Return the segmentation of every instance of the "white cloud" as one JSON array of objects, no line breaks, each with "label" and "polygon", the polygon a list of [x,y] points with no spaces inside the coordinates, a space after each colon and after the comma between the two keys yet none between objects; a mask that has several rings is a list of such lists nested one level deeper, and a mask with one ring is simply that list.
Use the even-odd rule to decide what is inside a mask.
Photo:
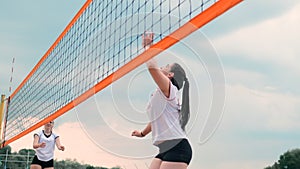
[{"label": "white cloud", "polygon": [[225,118],[232,119],[237,117],[240,119],[234,123],[228,124],[232,126],[233,129],[241,125],[244,130],[261,131],[268,131],[283,132],[294,131],[300,128],[299,120],[300,116],[298,112],[299,108],[300,99],[292,95],[288,94],[279,93],[276,91],[266,91],[258,89],[251,88],[240,85],[227,85],[227,98],[226,107]]},{"label": "white cloud", "polygon": [[283,70],[284,71],[289,70],[293,72],[299,72],[300,70],[298,64],[300,61],[300,56],[299,58],[300,50],[297,44],[300,44],[300,36],[299,32],[300,28],[300,5],[297,5],[291,10],[285,14],[278,17],[269,19],[252,26],[250,26],[243,28],[231,33],[215,39],[213,41],[216,47],[221,55],[233,55],[239,57],[245,57],[249,59],[258,61],[282,66],[287,69]]}]

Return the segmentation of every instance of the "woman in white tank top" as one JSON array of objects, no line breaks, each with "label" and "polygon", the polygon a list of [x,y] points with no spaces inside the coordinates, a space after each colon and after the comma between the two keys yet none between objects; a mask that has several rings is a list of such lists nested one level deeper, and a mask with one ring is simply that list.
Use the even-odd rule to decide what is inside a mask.
[{"label": "woman in white tank top", "polygon": [[[158,87],[156,91],[153,93],[151,98],[147,107],[147,111],[150,121],[148,125],[141,131],[136,130],[132,132],[132,136],[143,137],[152,132],[152,138],[153,144],[159,147],[159,153],[153,160],[150,166],[150,169],[186,169],[191,161],[192,155],[192,150],[187,138],[185,131],[185,127],[189,119],[190,108],[189,107],[189,84],[184,69],[179,64],[175,63],[166,65],[165,67],[159,68],[155,60],[153,59],[147,62],[148,70]],[[145,48],[151,46],[153,39],[153,33],[143,34],[143,45]],[[182,95],[182,103],[180,107],[178,91],[182,89],[183,90]]]},{"label": "woman in white tank top", "polygon": [[34,134],[33,148],[36,150],[36,154],[32,161],[30,168],[31,169],[45,169],[43,168],[50,169],[54,169],[54,161],[53,161],[55,145],[56,145],[59,150],[64,151],[65,147],[61,145],[59,136],[51,131],[54,125],[54,121],[50,121],[44,125],[44,130],[38,132]]}]

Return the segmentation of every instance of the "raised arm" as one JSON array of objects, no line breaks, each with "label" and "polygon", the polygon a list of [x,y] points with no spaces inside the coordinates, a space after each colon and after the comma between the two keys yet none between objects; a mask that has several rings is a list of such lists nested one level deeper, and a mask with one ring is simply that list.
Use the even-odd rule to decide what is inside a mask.
[{"label": "raised arm", "polygon": [[[169,80],[168,76],[164,74],[160,68],[159,68],[157,63],[155,59],[153,58],[146,63],[149,71],[153,79],[160,89],[165,95],[166,97],[170,97],[169,96],[170,80]],[[143,48],[148,48],[152,43],[154,34],[152,33],[145,33],[142,37],[142,45],[145,47]]]}]

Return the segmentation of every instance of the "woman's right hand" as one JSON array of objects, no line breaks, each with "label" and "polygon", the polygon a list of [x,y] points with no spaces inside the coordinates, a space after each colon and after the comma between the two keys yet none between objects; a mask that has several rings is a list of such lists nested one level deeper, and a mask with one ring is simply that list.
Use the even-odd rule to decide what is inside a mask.
[{"label": "woman's right hand", "polygon": [[43,142],[39,144],[39,148],[43,148],[47,145],[45,144],[47,143]]},{"label": "woman's right hand", "polygon": [[154,33],[152,32],[145,32],[142,36],[142,44],[144,48],[149,46],[152,45],[153,41]]}]

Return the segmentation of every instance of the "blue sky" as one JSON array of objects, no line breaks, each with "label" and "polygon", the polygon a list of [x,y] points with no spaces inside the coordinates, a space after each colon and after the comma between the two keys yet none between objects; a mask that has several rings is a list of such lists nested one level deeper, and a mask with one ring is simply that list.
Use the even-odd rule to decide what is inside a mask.
[{"label": "blue sky", "polygon": [[[300,83],[299,55],[300,33],[300,2],[296,0],[282,1],[265,1],[253,0],[244,2],[210,23],[168,51],[166,55],[173,55],[175,59],[185,65],[188,70],[192,84],[192,109],[194,113],[189,124],[189,130],[188,134],[194,150],[193,159],[190,168],[224,169],[241,168],[246,169],[263,168],[274,163],[278,159],[279,155],[290,149],[299,147],[300,91],[298,87]],[[61,135],[62,142],[67,147],[65,152],[56,152],[56,157],[60,159],[69,158],[96,165],[109,166],[119,165],[125,168],[146,168],[152,159],[148,157],[156,153],[148,136],[145,140],[134,139],[130,137],[130,132],[134,129],[141,129],[147,121],[147,115],[142,111],[154,86],[143,65],[141,67],[71,111],[56,120],[55,131]],[[85,1],[34,1],[30,2],[12,1],[2,1],[0,7],[0,19],[1,23],[0,32],[0,89],[1,93],[8,95],[12,56],[15,60],[12,88],[15,89],[52,44],[83,4]],[[222,71],[225,79],[224,84],[221,77],[213,82],[224,87],[226,100],[213,98],[213,92],[222,94],[223,90],[212,86],[211,81],[214,77],[213,70]],[[30,134],[10,145],[16,150],[23,148],[31,148],[32,140],[32,134]],[[212,53],[212,57],[219,57],[220,64],[215,62],[212,66],[208,57],[203,57],[204,53],[208,54]],[[221,101],[220,112],[213,112],[210,106],[215,101]],[[169,58],[162,55],[157,58],[162,65],[169,62]],[[192,56],[183,60],[179,59],[186,53]],[[200,55],[200,59],[191,55],[192,50]],[[204,142],[200,141],[210,134],[214,134]],[[120,97],[115,96],[124,91],[128,92]],[[215,120],[205,123],[208,116]],[[200,46],[204,41],[207,47]],[[131,85],[124,86],[128,81]],[[217,125],[217,131],[212,131]]]}]

